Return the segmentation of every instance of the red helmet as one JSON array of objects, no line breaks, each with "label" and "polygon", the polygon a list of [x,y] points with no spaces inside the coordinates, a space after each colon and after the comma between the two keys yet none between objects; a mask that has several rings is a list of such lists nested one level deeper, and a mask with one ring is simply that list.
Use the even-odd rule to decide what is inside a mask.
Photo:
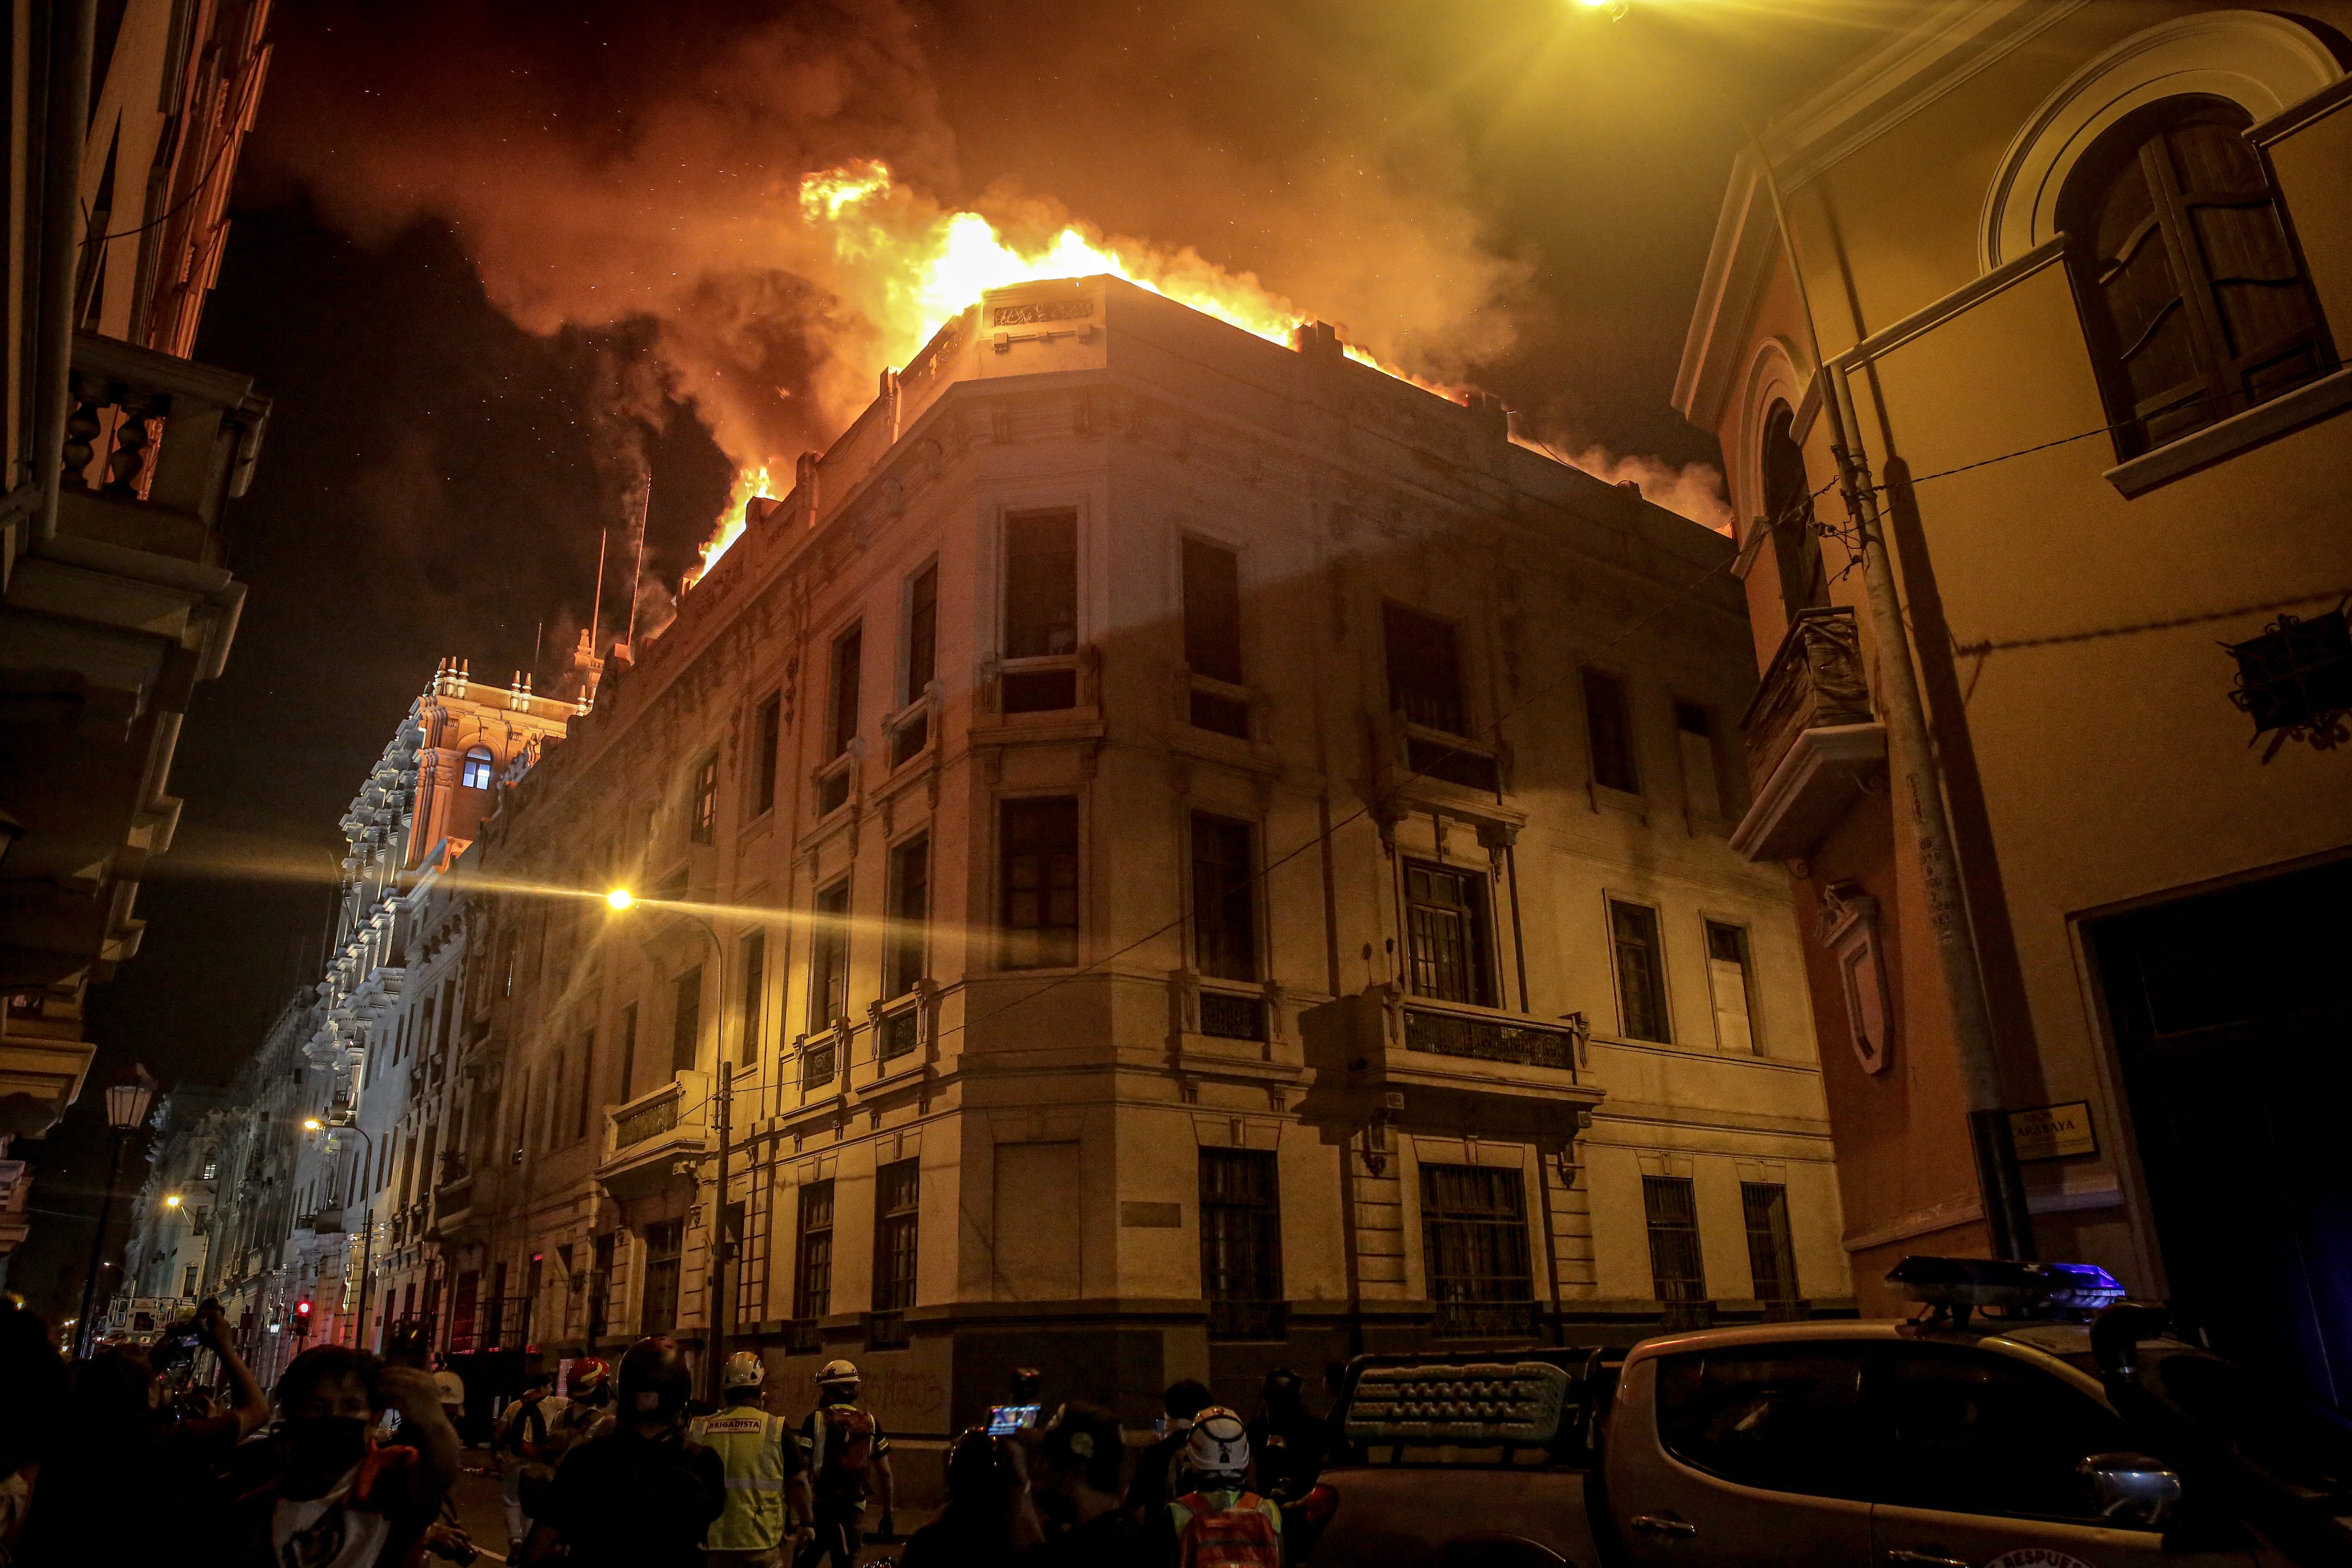
[{"label": "red helmet", "polygon": [[593,1394],[602,1391],[610,1374],[610,1370],[604,1362],[593,1355],[574,1360],[568,1372],[566,1383],[568,1390],[574,1394]]}]

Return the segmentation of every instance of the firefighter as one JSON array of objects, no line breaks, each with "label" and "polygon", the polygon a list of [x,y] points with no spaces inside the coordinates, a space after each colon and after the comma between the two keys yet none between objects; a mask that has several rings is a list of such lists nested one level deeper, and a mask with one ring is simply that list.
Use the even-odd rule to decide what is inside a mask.
[{"label": "firefighter", "polygon": [[762,1410],[760,1401],[766,1371],[761,1355],[744,1350],[730,1356],[723,1376],[724,1409],[694,1424],[694,1438],[718,1454],[726,1469],[725,1511],[710,1526],[705,1541],[709,1568],[781,1568],[788,1546],[795,1557],[811,1538],[813,1509],[805,1460],[786,1420]]}]

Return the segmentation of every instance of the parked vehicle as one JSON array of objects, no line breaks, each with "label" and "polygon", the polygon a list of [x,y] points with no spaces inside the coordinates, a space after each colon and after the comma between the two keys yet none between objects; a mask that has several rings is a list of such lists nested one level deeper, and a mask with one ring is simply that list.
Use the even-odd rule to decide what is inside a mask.
[{"label": "parked vehicle", "polygon": [[1649,1340],[1622,1353],[1551,1349],[1506,1356],[1359,1357],[1335,1422],[1351,1455],[1323,1473],[1317,1510],[1328,1519],[1308,1556],[1308,1568],[1627,1568],[1655,1563],[1681,1568],[2271,1568],[2283,1564],[2352,1564],[2352,1426],[2330,1412],[2255,1387],[2231,1363],[2166,1330],[2163,1310],[2128,1303],[2103,1272],[2078,1266],[1912,1258],[1892,1275],[1929,1310],[1916,1321],[1818,1321],[1695,1331]]}]

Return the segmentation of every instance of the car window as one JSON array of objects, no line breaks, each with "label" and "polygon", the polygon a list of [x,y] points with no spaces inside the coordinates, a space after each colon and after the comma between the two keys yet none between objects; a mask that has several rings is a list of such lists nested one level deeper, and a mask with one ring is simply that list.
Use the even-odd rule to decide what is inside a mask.
[{"label": "car window", "polygon": [[2089,1521],[2099,1518],[2094,1492],[2076,1467],[2086,1457],[2134,1447],[2121,1421],[2099,1403],[2052,1374],[2014,1358],[1965,1346],[1908,1343],[1890,1347],[1874,1379],[1873,1402],[1886,1426],[1889,1446],[1881,1500],[1909,1506],[1977,1514],[2005,1514]]},{"label": "car window", "polygon": [[1658,1417],[1662,1443],[1675,1458],[1727,1479],[1767,1489],[1852,1499],[1867,1498],[1861,1395],[1862,1347],[1801,1342],[1780,1346],[1757,1346],[1664,1357],[1659,1369]]}]

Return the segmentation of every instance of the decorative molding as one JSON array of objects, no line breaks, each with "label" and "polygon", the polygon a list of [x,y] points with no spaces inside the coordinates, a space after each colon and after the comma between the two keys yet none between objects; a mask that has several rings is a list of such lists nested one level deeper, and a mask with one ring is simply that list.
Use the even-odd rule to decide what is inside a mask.
[{"label": "decorative molding", "polygon": [[1890,982],[1880,949],[1880,902],[1850,881],[1836,881],[1822,889],[1815,935],[1836,963],[1847,1012],[1850,1042],[1865,1072],[1882,1073],[1890,1063],[1895,1030]]},{"label": "decorative molding", "polygon": [[2203,93],[2236,101],[2258,122],[2267,122],[2341,80],[2345,74],[2326,45],[2300,24],[2276,14],[2241,9],[2194,13],[2132,35],[2080,68],[2046,100],[2013,138],[1987,192],[1981,222],[1981,264],[1988,272],[2048,241],[2057,233],[2054,214],[2065,177],[2098,136],[2126,115],[2163,98]]}]

